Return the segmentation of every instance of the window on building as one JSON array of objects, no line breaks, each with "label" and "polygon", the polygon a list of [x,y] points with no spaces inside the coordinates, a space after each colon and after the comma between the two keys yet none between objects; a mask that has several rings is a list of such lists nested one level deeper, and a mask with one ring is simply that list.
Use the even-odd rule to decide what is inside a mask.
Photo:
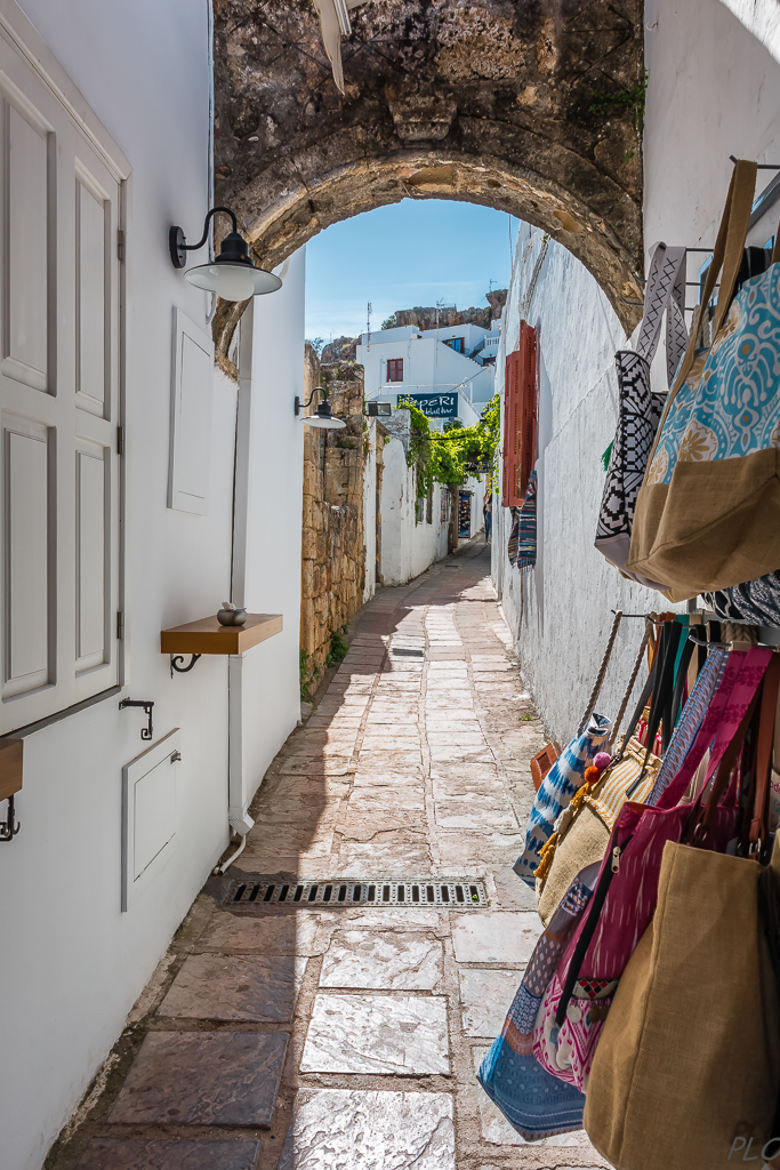
[{"label": "window on building", "polygon": [[444,343],[456,352],[460,353],[464,352],[464,337],[455,337],[444,339]]},{"label": "window on building", "polygon": [[519,348],[506,358],[504,405],[503,476],[502,503],[506,506],[520,506],[523,502],[531,473],[536,460],[538,401],[537,370],[537,331],[525,322],[521,322]]},{"label": "window on building", "polygon": [[387,360],[387,382],[403,382],[403,359],[397,358]]}]

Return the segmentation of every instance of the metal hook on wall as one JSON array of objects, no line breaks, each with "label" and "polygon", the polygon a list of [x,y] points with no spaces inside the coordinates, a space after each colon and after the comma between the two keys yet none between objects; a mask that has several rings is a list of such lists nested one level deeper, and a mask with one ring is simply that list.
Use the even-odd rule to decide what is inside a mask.
[{"label": "metal hook on wall", "polygon": [[15,799],[13,793],[8,799],[7,817],[5,821],[0,821],[0,842],[12,840],[20,831],[21,825],[15,818]]}]

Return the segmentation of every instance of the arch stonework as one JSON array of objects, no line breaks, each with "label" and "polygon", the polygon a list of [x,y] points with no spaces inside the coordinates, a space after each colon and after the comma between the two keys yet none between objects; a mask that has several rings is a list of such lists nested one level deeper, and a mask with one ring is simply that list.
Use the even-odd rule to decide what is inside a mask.
[{"label": "arch stonework", "polygon": [[[641,177],[641,120],[643,105],[643,2],[634,0],[367,0],[351,10],[352,35],[342,42],[346,95],[337,91],[320,41],[318,16],[308,0],[215,0],[215,153],[216,203],[232,205],[261,265],[273,268],[329,224],[405,197],[458,199],[489,205],[538,226],[565,245],[597,278],[627,331],[638,321],[642,270]],[[219,305],[214,324],[219,359],[227,367],[227,348],[243,305]]]}]

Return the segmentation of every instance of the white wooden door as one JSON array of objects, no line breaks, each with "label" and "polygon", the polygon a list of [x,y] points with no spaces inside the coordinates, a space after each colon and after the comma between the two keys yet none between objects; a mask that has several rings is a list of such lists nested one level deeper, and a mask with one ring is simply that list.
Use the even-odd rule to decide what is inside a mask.
[{"label": "white wooden door", "polygon": [[106,689],[118,681],[117,611],[119,607],[119,462],[117,443],[120,383],[120,267],[117,250],[121,194],[119,179],[45,79],[4,35],[0,35],[0,549],[0,734],[42,718]]}]

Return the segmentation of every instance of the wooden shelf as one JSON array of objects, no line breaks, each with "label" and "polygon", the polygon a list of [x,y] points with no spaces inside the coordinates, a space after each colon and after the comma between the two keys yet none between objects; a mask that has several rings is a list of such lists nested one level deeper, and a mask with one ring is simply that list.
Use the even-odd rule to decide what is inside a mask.
[{"label": "wooden shelf", "polygon": [[222,626],[214,616],[192,622],[161,631],[161,653],[170,655],[195,654],[237,655],[278,634],[283,629],[283,616],[279,614],[248,614],[245,624],[241,626]]}]

